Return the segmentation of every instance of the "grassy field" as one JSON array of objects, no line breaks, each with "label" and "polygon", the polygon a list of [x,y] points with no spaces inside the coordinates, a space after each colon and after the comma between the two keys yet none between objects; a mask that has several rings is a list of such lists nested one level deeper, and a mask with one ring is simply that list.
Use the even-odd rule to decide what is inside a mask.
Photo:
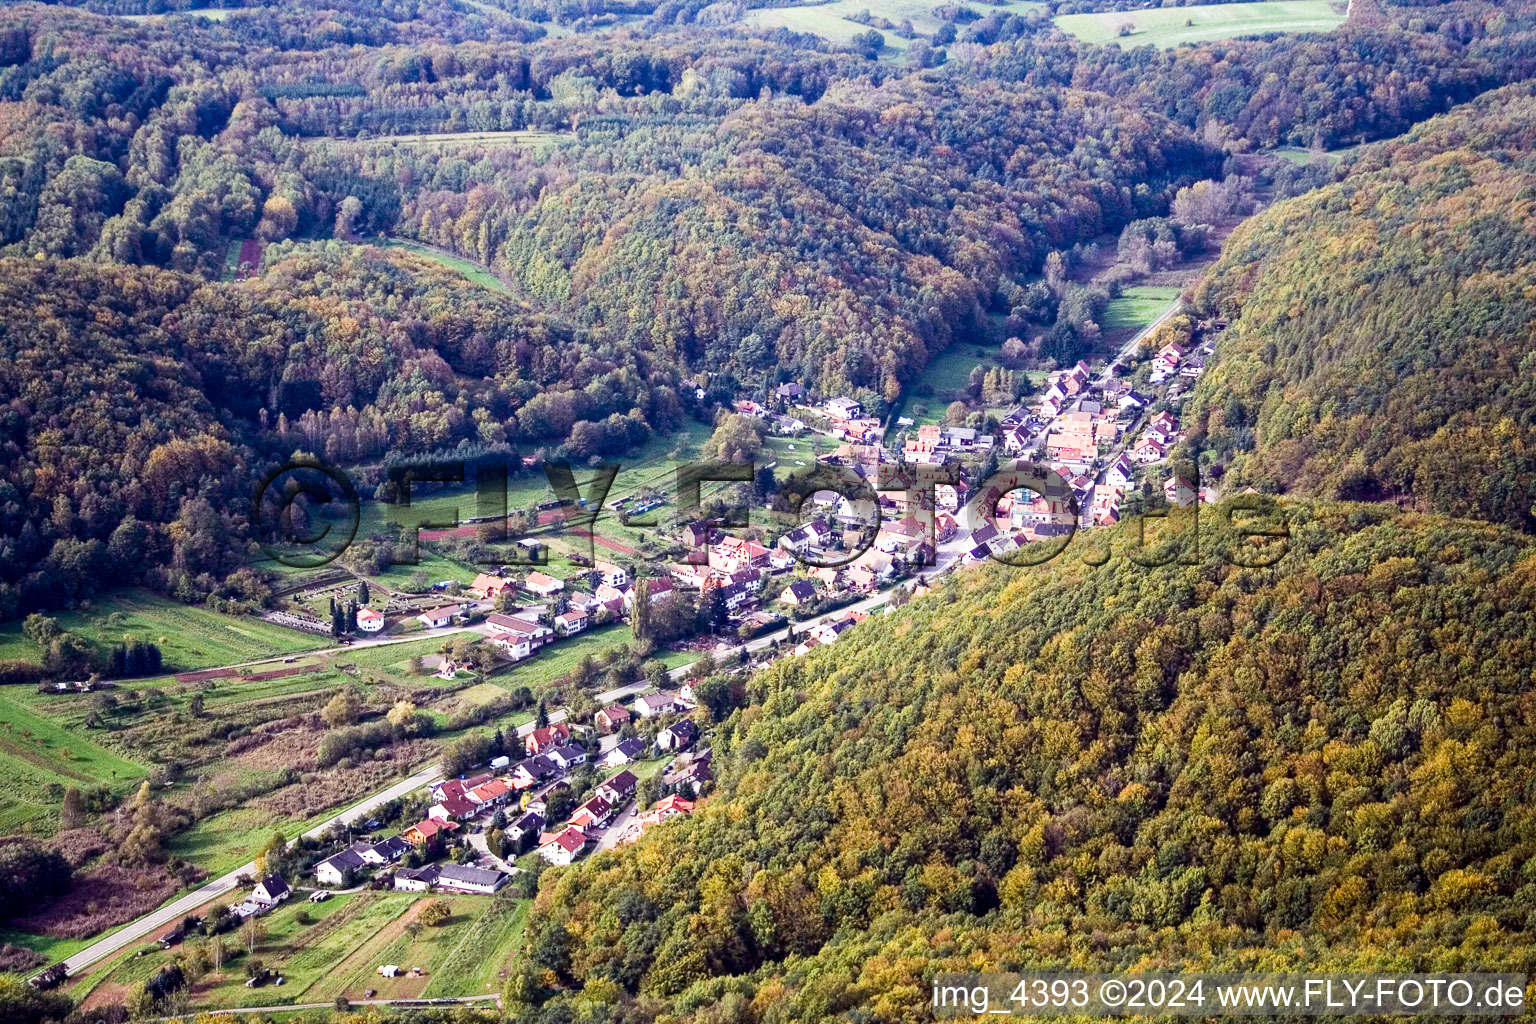
[{"label": "grassy field", "polygon": [[515,146],[525,148],[539,148],[572,139],[574,134],[533,129],[498,131],[473,131],[392,135],[356,140],[331,139],[328,143],[350,146],[402,145],[415,147],[428,146],[451,146],[463,144],[484,148],[490,146]]},{"label": "grassy field", "polygon": [[1128,328],[1138,329],[1152,322],[1165,311],[1180,294],[1180,289],[1176,287],[1137,286],[1124,288],[1121,297],[1110,301],[1105,311],[1103,327],[1107,329]]},{"label": "grassy field", "polygon": [[[132,589],[99,596],[90,602],[90,607],[56,615],[61,627],[105,647],[129,635],[159,645],[167,669],[178,671],[209,667],[310,650],[324,645],[324,640],[247,617],[230,616],[179,603],[143,590]],[[19,621],[0,626],[0,658],[41,659],[42,651],[22,634]]]},{"label": "grassy field", "polygon": [[1296,165],[1307,166],[1320,156],[1330,164],[1337,164],[1361,147],[1357,145],[1344,147],[1332,150],[1320,151],[1299,147],[1278,147],[1270,151],[1274,155]]},{"label": "grassy field", "polygon": [[504,294],[511,294],[511,289],[498,277],[480,264],[404,239],[391,238],[385,244],[385,248],[400,248],[422,257],[460,274],[473,283]]},{"label": "grassy field", "polygon": [[[901,53],[911,42],[877,25],[865,25],[852,19],[867,11],[875,19],[884,19],[898,26],[904,19],[910,20],[916,33],[926,36],[932,35],[943,24],[933,13],[936,5],[918,0],[831,0],[831,2],[782,7],[760,8],[747,12],[742,23],[755,27],[768,28],[783,27],[798,32],[816,35],[836,44],[846,44],[856,35],[867,33],[872,28],[882,33],[888,53]],[[1031,0],[1011,0],[1000,5],[970,4],[971,9],[982,15],[994,12],[1018,13],[1041,6]]]},{"label": "grassy field", "polygon": [[[502,972],[522,944],[530,903],[525,900],[514,900],[505,895],[498,895],[485,910],[468,927],[457,930],[456,940],[439,960],[422,995],[426,998],[475,995],[499,989]],[[413,959],[408,962],[414,965],[421,961]]]},{"label": "grassy field", "polygon": [[59,723],[39,715],[7,697],[0,697],[0,768],[6,784],[0,795],[0,835],[40,828],[52,820],[61,801],[64,786],[84,788],[105,784],[122,793],[147,775],[148,769],[97,746],[81,731],[69,730]]},{"label": "grassy field", "polygon": [[[1329,0],[1264,0],[1260,2],[1157,8],[1134,11],[1073,14],[1058,16],[1054,24],[1068,33],[1090,43],[1118,43],[1123,46],[1152,45],[1162,47],[1275,32],[1329,32],[1344,21],[1343,3],[1336,6]],[[1130,32],[1122,34],[1123,26],[1130,26]]]},{"label": "grassy field", "polygon": [[893,424],[896,417],[911,417],[918,426],[943,422],[947,405],[953,400],[948,395],[967,387],[971,371],[978,366],[987,369],[1000,364],[1001,345],[982,345],[966,343],[952,345],[927,365],[922,372],[905,387],[902,401],[891,420]]},{"label": "grassy field", "polygon": [[[296,1002],[328,1002],[340,995],[361,999],[366,989],[377,989],[377,997],[398,999],[479,995],[497,990],[503,970],[521,945],[529,903],[503,897],[365,891],[336,897],[318,905],[294,900],[261,919],[267,933],[248,954],[235,933],[222,937],[228,957],[222,972],[206,976],[193,987],[190,1002],[193,1009],[225,1009]],[[136,982],[145,981],[184,950],[180,948],[122,957],[93,973],[70,994],[78,997],[99,987],[98,997],[117,995]],[[245,964],[251,956],[285,979],[282,987],[245,988]],[[448,904],[452,916],[441,926],[427,927],[414,922],[422,907],[436,899]],[[382,964],[396,964],[408,969],[400,978],[384,979],[376,971]],[[192,938],[187,945],[205,943],[206,939]],[[410,975],[409,968],[422,968],[421,975]]]}]

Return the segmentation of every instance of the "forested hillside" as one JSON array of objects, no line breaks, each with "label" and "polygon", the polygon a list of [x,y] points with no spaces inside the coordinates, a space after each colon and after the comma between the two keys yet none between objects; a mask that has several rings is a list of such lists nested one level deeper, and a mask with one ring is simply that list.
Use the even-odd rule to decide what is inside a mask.
[{"label": "forested hillside", "polygon": [[1276,206],[1239,230],[1195,298],[1200,308],[1232,319],[1219,344],[1220,360],[1194,391],[1195,442],[1208,459],[1227,468],[1227,484],[1355,499],[1391,500],[1533,528],[1536,500],[1536,220],[1529,197],[1536,184],[1536,89],[1526,85],[1501,90],[1361,154],[1351,175],[1338,184]]},{"label": "forested hillside", "polygon": [[209,283],[172,271],[80,261],[0,259],[0,306],[29,312],[0,329],[0,386],[5,454],[0,492],[0,615],[10,616],[88,596],[107,582],[143,579],[188,600],[216,592],[243,598],[258,596],[247,579],[223,580],[249,558],[246,512],[253,462],[303,450],[352,464],[395,451],[471,446],[508,453],[562,441],[578,417],[596,423],[579,455],[625,451],[647,440],[652,425],[675,430],[685,415],[671,376],[661,371],[643,376],[591,349],[576,330],[405,252],[331,243],[273,252],[267,274],[238,283]]},{"label": "forested hillside", "polygon": [[[719,794],[689,820],[657,830],[636,847],[545,878],[536,907],[532,960],[548,974],[519,981],[516,990],[549,997],[551,983],[633,994],[637,1020],[663,1010],[697,1021],[918,1020],[934,971],[1067,968],[1530,970],[1536,824],[1528,796],[1536,782],[1530,667],[1536,660],[1536,547],[1514,532],[1360,505],[1289,507],[1291,550],[1273,569],[1239,569],[1209,555],[1202,564],[1145,570],[1120,556],[1096,570],[1069,556],[1036,570],[997,568],[954,576],[939,593],[849,631],[835,648],[779,663],[752,678],[752,705],[724,722],[716,748]],[[561,1020],[563,996],[525,1015]]]}]

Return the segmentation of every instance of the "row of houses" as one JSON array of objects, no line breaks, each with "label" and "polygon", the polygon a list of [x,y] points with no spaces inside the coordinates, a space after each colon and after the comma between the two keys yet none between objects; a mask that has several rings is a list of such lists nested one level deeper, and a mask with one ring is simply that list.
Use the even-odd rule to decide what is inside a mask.
[{"label": "row of houses", "polygon": [[380,840],[360,840],[343,850],[317,863],[313,870],[317,880],[320,884],[334,888],[342,888],[355,882],[359,874],[369,869],[397,862],[411,849],[411,844],[399,835]]},{"label": "row of houses", "polygon": [[996,442],[992,434],[969,427],[938,425],[925,425],[919,428],[915,437],[909,437],[903,448],[903,458],[909,464],[941,464],[951,457],[963,457],[990,452]]}]

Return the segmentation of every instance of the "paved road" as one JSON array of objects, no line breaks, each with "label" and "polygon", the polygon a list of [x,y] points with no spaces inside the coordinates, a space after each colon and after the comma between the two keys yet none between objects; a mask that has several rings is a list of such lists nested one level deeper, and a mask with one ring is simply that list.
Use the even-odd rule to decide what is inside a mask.
[{"label": "paved road", "polygon": [[[146,938],[152,938],[208,902],[237,889],[241,876],[254,876],[255,866],[253,861],[205,883],[192,892],[101,939],[63,961],[67,971],[72,976],[94,963]],[[434,763],[422,768],[410,776],[334,815],[302,834],[311,837],[318,837],[337,824],[350,824],[369,818],[374,811],[390,801],[421,789],[443,777],[441,765]],[[599,703],[612,703],[643,691],[649,685],[643,680],[596,695]],[[567,715],[565,709],[558,709],[548,715],[551,722],[564,721]],[[517,728],[517,736],[524,736],[536,727],[532,722]],[[672,673],[677,679],[683,670]]]},{"label": "paved road", "polygon": [[[458,1004],[469,1004],[492,1001],[499,1009],[502,998],[497,994],[458,997],[444,997],[427,1000],[350,1000],[349,1004],[354,1007],[363,1006],[397,1006],[408,1007],[439,1006]],[[265,1013],[312,1009],[331,1009],[335,1006],[334,1002],[294,1004],[228,1009],[200,1010],[197,1016],[208,1015],[216,1016],[255,1013]],[[166,1022],[178,1022],[186,1020],[186,1015],[156,1018],[156,1020]]]},{"label": "paved road", "polygon": [[[1182,309],[1182,297],[1178,297],[1155,319],[1139,331],[1124,345],[1107,365],[1093,384],[1101,389],[1112,379],[1115,369],[1128,360],[1145,338]],[[1032,452],[1050,433],[1059,419],[1076,406],[1075,402],[1053,417],[1045,421],[1030,437],[1026,452]]]}]

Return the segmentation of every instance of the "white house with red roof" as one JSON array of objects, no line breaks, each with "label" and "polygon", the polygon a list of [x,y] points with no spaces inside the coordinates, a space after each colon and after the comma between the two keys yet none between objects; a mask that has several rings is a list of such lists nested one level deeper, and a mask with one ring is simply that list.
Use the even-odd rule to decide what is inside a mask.
[{"label": "white house with red roof", "polygon": [[558,833],[544,837],[539,847],[539,853],[542,858],[553,865],[562,866],[568,865],[580,857],[589,843],[589,838],[581,828],[569,827]]}]

